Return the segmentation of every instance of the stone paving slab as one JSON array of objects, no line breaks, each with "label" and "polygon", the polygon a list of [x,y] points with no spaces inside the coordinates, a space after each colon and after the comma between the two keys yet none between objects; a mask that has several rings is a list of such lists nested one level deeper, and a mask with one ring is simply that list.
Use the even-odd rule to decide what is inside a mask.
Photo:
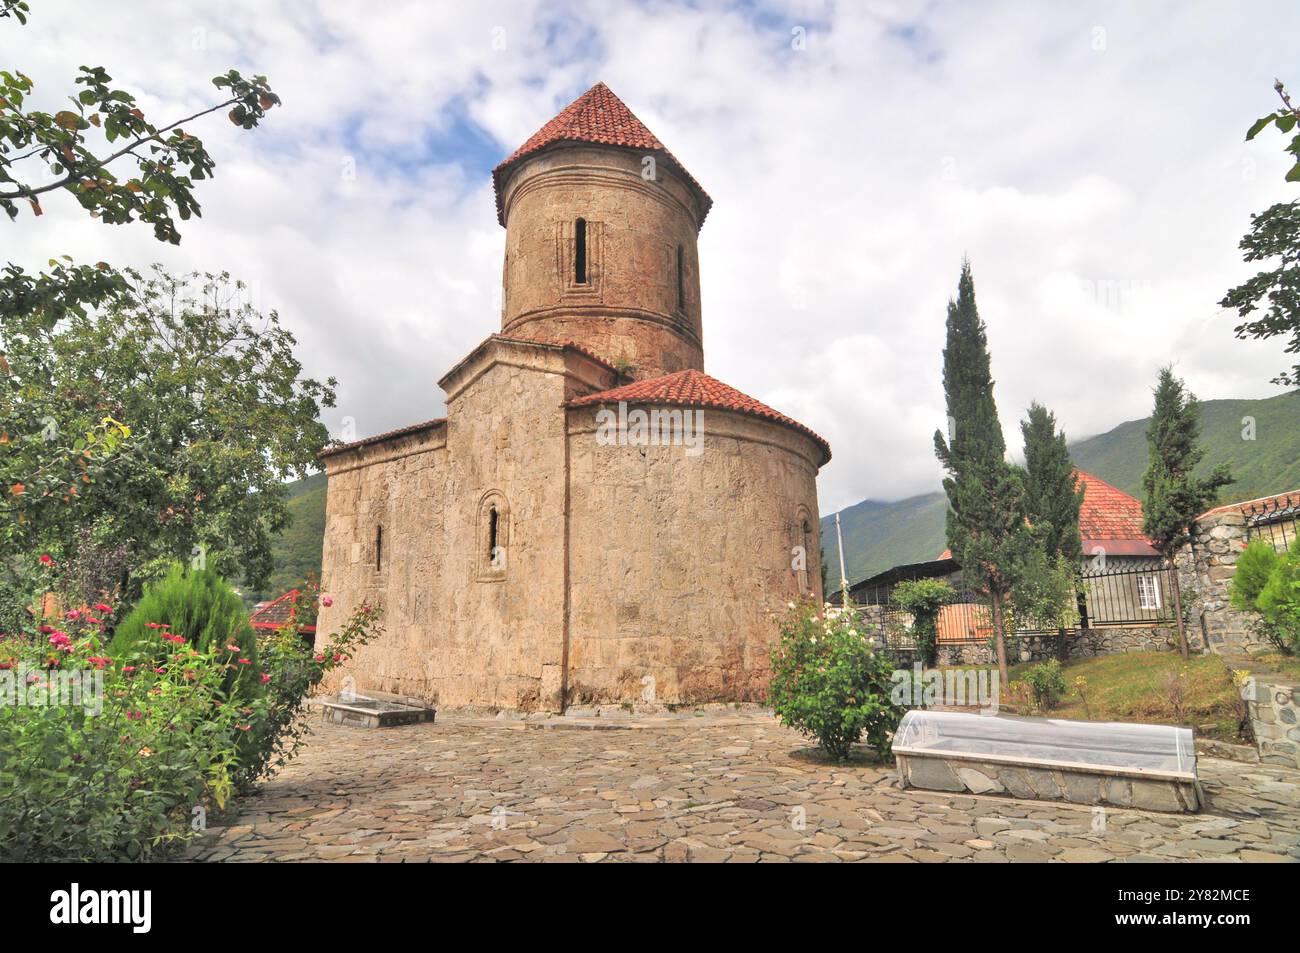
[{"label": "stone paving slab", "polygon": [[[1300,770],[1202,758],[1199,768],[1209,804],[1200,815],[1174,815],[1011,799],[899,789],[892,767],[875,764],[865,755],[846,765],[829,764],[810,743],[759,710],[744,709],[620,718],[588,714],[569,720],[492,719],[439,713],[438,722],[387,729],[362,729],[315,723],[299,758],[191,846],[185,858],[204,861],[475,862],[856,862],[887,863],[1014,862],[1300,862]],[[635,730],[544,730],[594,724]]]}]

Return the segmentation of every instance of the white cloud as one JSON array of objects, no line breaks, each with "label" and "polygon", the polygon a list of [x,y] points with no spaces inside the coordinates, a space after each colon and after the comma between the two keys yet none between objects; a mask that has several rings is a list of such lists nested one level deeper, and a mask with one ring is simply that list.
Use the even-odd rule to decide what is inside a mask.
[{"label": "white cloud", "polygon": [[[1243,13],[1215,3],[1044,5],[1013,3],[714,5],[301,3],[244,1],[209,9],[139,2],[128,19],[110,5],[40,5],[28,27],[0,26],[11,42],[3,65],[23,68],[52,104],[82,63],[101,63],[157,117],[185,114],[210,99],[209,77],[231,66],[266,73],[285,101],[262,129],[246,134],[215,116],[196,128],[218,159],[217,180],[199,186],[205,217],[182,225],[182,247],[159,247],[146,227],[96,227],[60,196],[45,203],[47,215],[8,227],[8,256],[35,267],[51,255],[235,272],[296,332],[310,374],[340,378],[340,406],[326,422],[352,416],[362,437],[442,413],[436,379],[497,324],[502,241],[486,171],[586,86],[603,78],[695,174],[717,201],[701,236],[707,369],[797,418],[829,438],[836,454],[819,484],[824,512],[866,497],[894,498],[938,487],[930,436],[944,418],[940,371],[944,313],[964,253],[971,256],[1009,443],[1031,398],[1052,406],[1071,436],[1086,436],[1146,413],[1155,369],[1172,360],[1202,398],[1275,394],[1267,379],[1285,363],[1277,345],[1237,342],[1216,301],[1248,271],[1235,247],[1251,212],[1292,196],[1278,137],[1242,143],[1248,122],[1272,108],[1272,76],[1287,78],[1300,9],[1278,2]],[[806,50],[791,48],[793,28],[805,29]]]}]

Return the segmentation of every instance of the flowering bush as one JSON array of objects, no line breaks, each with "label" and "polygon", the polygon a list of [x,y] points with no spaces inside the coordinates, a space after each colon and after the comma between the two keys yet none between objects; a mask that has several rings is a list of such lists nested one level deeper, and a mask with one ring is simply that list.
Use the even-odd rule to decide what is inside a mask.
[{"label": "flowering bush", "polygon": [[780,623],[780,641],[772,656],[771,704],[783,724],[818,740],[819,745],[835,760],[847,760],[852,747],[865,733],[867,742],[881,757],[886,754],[903,710],[890,701],[892,666],[884,654],[874,650],[858,627],[860,623],[853,611],[819,614],[813,604],[793,604]]},{"label": "flowering bush", "polygon": [[142,623],[143,637],[108,651],[105,636],[115,612],[111,605],[100,603],[27,625],[0,638],[0,842],[5,860],[149,860],[203,829],[208,810],[223,810],[233,795],[292,756],[297,747],[297,716],[307,693],[336,665],[376,632],[377,610],[363,605],[323,652],[292,646],[286,632],[269,641],[262,665],[255,665],[234,642],[203,649],[165,620]]},{"label": "flowering bush", "polygon": [[[306,700],[320,684],[327,672],[348,660],[356,649],[381,633],[378,606],[362,605],[356,609],[340,631],[330,636],[324,647],[316,650],[300,637],[297,621],[293,621],[262,640],[260,648],[264,672],[261,676],[265,689],[265,708],[253,740],[254,744],[241,765],[239,788],[244,791],[291,760],[302,744],[303,726],[301,718]],[[299,598],[313,619],[317,603],[330,604],[328,595],[319,601],[314,591],[306,591]],[[294,618],[302,618],[296,610]]]}]

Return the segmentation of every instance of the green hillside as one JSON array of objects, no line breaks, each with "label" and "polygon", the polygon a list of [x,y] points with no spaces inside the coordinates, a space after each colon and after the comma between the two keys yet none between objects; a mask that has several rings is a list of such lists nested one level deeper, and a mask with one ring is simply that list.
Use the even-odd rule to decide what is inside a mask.
[{"label": "green hillside", "polygon": [[246,597],[252,601],[274,598],[293,588],[310,573],[320,573],[325,517],[326,489],[326,476],[321,473],[287,484],[288,507],[291,518],[290,525],[274,539],[272,546],[275,567],[265,588],[260,591],[246,593]]},{"label": "green hillside", "polygon": [[[1202,444],[1207,452],[1202,466],[1206,471],[1221,463],[1228,463],[1239,481],[1223,490],[1220,502],[1243,500],[1300,488],[1300,390],[1263,400],[1210,400],[1202,405]],[[945,496],[938,492],[889,503],[866,500],[841,511],[847,577],[853,583],[893,566],[932,559],[945,548]],[[1107,433],[1073,443],[1069,450],[1078,466],[1140,498],[1142,476],[1147,466],[1146,419],[1123,423]],[[822,519],[822,540],[828,567],[828,578],[833,584],[839,572],[833,515]],[[1255,440],[1242,439],[1244,417],[1255,419]]]},{"label": "green hillside", "polygon": [[[896,565],[935,559],[946,546],[945,537],[946,497],[941,491],[889,503],[866,500],[840,511],[846,574],[851,584]],[[834,519],[833,515],[821,519],[823,552],[828,566],[827,578],[834,587],[839,571]]]},{"label": "green hillside", "polygon": [[[1259,400],[1210,400],[1202,404],[1202,445],[1207,453],[1201,467],[1207,471],[1220,463],[1229,463],[1238,482],[1223,489],[1220,502],[1248,499],[1300,488],[1300,390]],[[1147,465],[1146,418],[1121,424],[1107,433],[1071,444],[1071,453],[1078,466],[1140,498],[1142,477]],[[1242,439],[1245,417],[1255,418],[1255,440]]]}]

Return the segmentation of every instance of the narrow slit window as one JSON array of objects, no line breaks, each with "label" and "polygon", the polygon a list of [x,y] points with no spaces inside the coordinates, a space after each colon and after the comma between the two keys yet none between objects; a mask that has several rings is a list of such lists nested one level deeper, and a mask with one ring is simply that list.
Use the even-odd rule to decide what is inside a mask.
[{"label": "narrow slit window", "polygon": [[683,248],[680,244],[676,250],[676,271],[677,293],[677,308],[680,310],[685,310],[685,288],[684,265],[684,252]]},{"label": "narrow slit window", "polygon": [[585,219],[580,218],[575,221],[575,283],[580,284],[587,284],[587,224]]},{"label": "narrow slit window", "polygon": [[496,564],[496,556],[498,549],[499,525],[499,515],[495,505],[489,509],[488,532],[488,550],[487,555],[489,565],[495,568]]},{"label": "narrow slit window", "polygon": [[383,551],[383,530],[382,525],[376,526],[375,549],[375,567],[376,571],[382,571]]}]

